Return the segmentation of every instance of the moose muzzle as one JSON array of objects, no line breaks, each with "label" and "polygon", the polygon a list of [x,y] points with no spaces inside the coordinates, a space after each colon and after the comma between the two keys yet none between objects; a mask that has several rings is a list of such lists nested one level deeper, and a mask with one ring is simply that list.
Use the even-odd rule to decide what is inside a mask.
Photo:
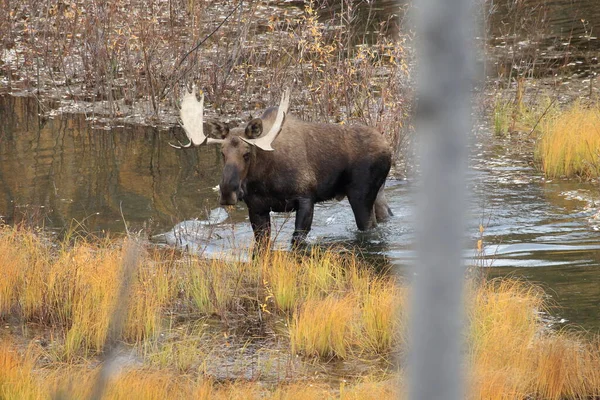
[{"label": "moose muzzle", "polygon": [[220,185],[220,205],[235,205],[238,201],[244,197],[244,192],[241,184],[239,171],[237,167],[233,165],[227,165],[224,167],[222,179]]}]

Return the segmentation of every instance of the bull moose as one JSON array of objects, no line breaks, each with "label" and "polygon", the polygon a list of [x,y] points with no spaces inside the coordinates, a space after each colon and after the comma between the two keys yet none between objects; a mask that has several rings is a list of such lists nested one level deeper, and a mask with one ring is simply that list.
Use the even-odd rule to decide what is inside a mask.
[{"label": "bull moose", "polygon": [[187,90],[182,99],[180,113],[180,123],[190,141],[186,145],[172,146],[177,148],[220,143],[224,164],[220,186],[220,204],[225,205],[235,205],[240,199],[246,203],[256,243],[269,240],[271,231],[270,212],[285,212],[296,211],[295,228],[292,238],[293,245],[303,242],[311,228],[315,203],[347,197],[351,206],[358,229],[362,231],[372,228],[392,215],[384,196],[383,187],[391,166],[391,150],[384,136],[375,129],[365,126],[348,126],[333,124],[306,122],[287,114],[289,103],[289,90],[284,91],[279,107],[268,108],[260,118],[253,119],[243,128],[229,128],[226,124],[216,121],[205,122],[203,116],[204,95],[198,102],[195,86],[191,92]]}]

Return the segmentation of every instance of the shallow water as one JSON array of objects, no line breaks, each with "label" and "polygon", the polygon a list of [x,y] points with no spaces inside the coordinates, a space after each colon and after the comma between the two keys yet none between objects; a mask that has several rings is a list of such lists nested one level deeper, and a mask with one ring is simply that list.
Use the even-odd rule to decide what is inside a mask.
[{"label": "shallow water", "polygon": [[[43,121],[38,115],[36,99],[0,96],[0,213],[8,224],[23,221],[61,232],[74,221],[92,232],[140,232],[150,235],[168,231],[181,221],[206,218],[208,210],[218,208],[218,194],[214,191],[220,177],[220,157],[217,147],[176,150],[167,145],[173,132],[138,126],[130,126],[108,130],[91,129],[84,115],[66,115]],[[554,316],[593,331],[600,330],[600,210],[600,194],[595,183],[547,181],[528,163],[516,144],[495,139],[481,129],[472,152],[469,185],[472,193],[468,229],[471,249],[479,237],[479,224],[483,225],[484,255],[476,255],[473,250],[464,250],[472,264],[483,265],[490,276],[512,275],[524,277],[543,284],[561,307],[553,310]],[[411,183],[403,180],[387,180],[386,195],[395,214],[391,221],[368,233],[357,232],[348,201],[320,204],[316,207],[313,228],[309,236],[310,243],[359,248],[371,261],[382,264],[392,263],[402,269],[414,259],[411,247],[413,236],[412,222]],[[227,210],[230,218],[211,227],[207,237],[203,236],[196,250],[215,254],[234,246],[244,248],[252,242],[252,235],[244,205],[240,204]],[[278,246],[287,248],[293,228],[293,215],[276,214],[274,223]]]},{"label": "shallow water", "polygon": [[[598,73],[598,51],[600,47],[598,36],[600,29],[600,7],[597,0],[487,0],[475,3],[475,14],[479,20],[477,28],[481,33],[480,38],[487,43],[486,52],[481,56],[486,58],[485,74],[491,78],[513,76],[517,73],[528,76],[547,77],[560,73],[575,74],[580,77]],[[320,10],[323,20],[327,21],[334,15],[347,20],[349,14],[354,16],[353,24],[356,41],[368,40],[379,32],[391,35],[409,31],[410,19],[410,0],[376,0],[359,2],[350,10],[344,7],[345,2],[334,2]]]},{"label": "shallow water", "polygon": [[[177,151],[167,145],[174,131],[140,126],[114,127],[110,130],[94,129],[85,115],[65,115],[44,119],[35,99],[0,95],[0,216],[8,223],[23,221],[31,225],[42,225],[60,233],[73,226],[95,233],[131,231],[150,236],[166,232],[182,221],[199,220],[183,226],[194,226],[197,230],[186,236],[177,236],[175,242],[206,254],[215,254],[233,247],[244,249],[252,242],[252,234],[243,204],[228,210],[229,219],[209,227],[201,222],[218,206],[218,195],[215,190],[220,177],[220,155],[216,146]],[[552,310],[555,317],[596,332],[600,330],[600,194],[595,183],[547,181],[530,165],[517,144],[494,139],[481,127],[472,151],[469,184],[472,193],[468,231],[470,241],[464,255],[491,276],[520,276],[542,283],[560,306]],[[534,59],[543,75],[570,68],[574,73],[586,74],[597,69],[599,43],[595,35],[600,29],[600,9],[594,0],[529,0],[517,1],[488,2],[490,34],[489,42],[490,72],[493,76],[516,63],[531,65]],[[317,205],[309,243],[358,248],[374,263],[385,265],[390,263],[402,269],[412,261],[412,226],[411,183],[403,180],[388,180],[385,192],[395,215],[391,221],[368,233],[357,232],[347,200]],[[357,3],[355,26],[357,39],[381,29],[393,36],[402,24],[407,2],[380,0]],[[293,215],[279,214],[273,217],[278,246],[288,248],[293,227]],[[319,10],[324,21],[349,10],[340,8],[340,1]],[[483,227],[484,254],[474,253],[480,223]],[[303,7],[299,2],[282,2],[285,7]]]}]

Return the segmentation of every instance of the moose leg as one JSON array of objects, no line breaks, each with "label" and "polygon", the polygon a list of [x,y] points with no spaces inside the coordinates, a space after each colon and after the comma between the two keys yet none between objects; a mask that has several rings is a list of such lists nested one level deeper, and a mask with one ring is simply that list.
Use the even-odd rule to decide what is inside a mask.
[{"label": "moose leg", "polygon": [[381,187],[376,198],[374,206],[376,216],[376,220],[378,223],[387,221],[393,214],[393,213],[386,200],[384,192],[384,188],[385,184],[381,186]]},{"label": "moose leg", "polygon": [[263,247],[269,243],[271,231],[270,215],[268,211],[261,213],[256,212],[249,208],[249,217],[252,228],[254,233],[255,241],[256,246]]},{"label": "moose leg", "polygon": [[376,196],[365,192],[364,188],[356,188],[358,189],[348,191],[347,196],[355,217],[357,228],[362,231],[370,229],[377,225],[374,213],[374,209],[373,207]]},{"label": "moose leg", "polygon": [[[358,229],[362,231],[373,228],[377,225],[377,217],[376,212],[379,211],[379,217],[383,217],[383,211],[390,211],[387,206],[383,192],[383,186],[391,166],[391,161],[388,156],[383,156],[372,162],[366,162],[357,164],[351,173],[351,177],[350,182],[347,187],[347,196],[353,211]],[[380,199],[377,203],[375,199]]]},{"label": "moose leg", "polygon": [[346,193],[354,214],[357,228],[362,231],[368,230],[377,226],[376,211],[374,207],[379,191],[385,180],[385,174],[376,174],[378,171],[371,168],[366,168],[354,172],[352,178],[352,182],[348,185]]},{"label": "moose leg", "polygon": [[295,226],[295,230],[292,236],[292,245],[295,246],[305,241],[306,238],[311,228],[313,218],[314,210],[314,202],[310,199],[306,198],[302,198],[298,200],[298,205],[296,213]]}]

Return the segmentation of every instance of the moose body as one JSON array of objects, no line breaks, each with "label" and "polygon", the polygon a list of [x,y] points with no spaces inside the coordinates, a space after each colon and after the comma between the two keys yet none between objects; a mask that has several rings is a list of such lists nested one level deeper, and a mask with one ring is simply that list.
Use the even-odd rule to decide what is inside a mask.
[{"label": "moose body", "polygon": [[[209,135],[221,137],[224,166],[220,185],[221,205],[232,205],[241,200],[247,204],[250,220],[257,242],[268,240],[270,236],[270,212],[285,212],[296,211],[295,227],[291,243],[295,244],[304,240],[311,228],[315,203],[348,197],[359,230],[366,230],[375,226],[377,222],[387,219],[391,214],[383,193],[383,187],[391,166],[391,150],[384,136],[375,129],[364,126],[350,126],[306,122],[288,115],[283,119],[284,110],[281,105],[266,110],[262,116],[249,122],[245,128],[230,128],[218,122],[200,122]],[[258,141],[269,136],[274,137],[264,150]],[[183,103],[181,117],[185,128],[195,121],[186,121]],[[208,139],[194,140],[186,128],[192,143],[212,141]]]}]

